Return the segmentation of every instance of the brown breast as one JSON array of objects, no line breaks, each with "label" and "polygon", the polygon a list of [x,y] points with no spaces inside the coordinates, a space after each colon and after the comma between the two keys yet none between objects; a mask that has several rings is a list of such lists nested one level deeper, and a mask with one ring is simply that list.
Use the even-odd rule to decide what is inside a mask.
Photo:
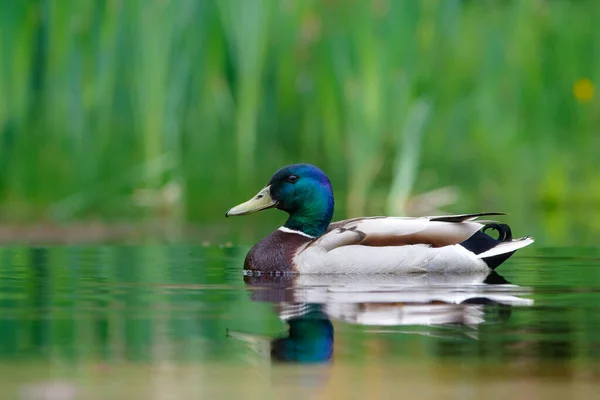
[{"label": "brown breast", "polygon": [[276,230],[255,245],[246,256],[244,266],[245,270],[266,272],[270,273],[275,272],[296,272],[293,258],[300,247],[312,241],[314,239],[298,234],[285,232]]}]

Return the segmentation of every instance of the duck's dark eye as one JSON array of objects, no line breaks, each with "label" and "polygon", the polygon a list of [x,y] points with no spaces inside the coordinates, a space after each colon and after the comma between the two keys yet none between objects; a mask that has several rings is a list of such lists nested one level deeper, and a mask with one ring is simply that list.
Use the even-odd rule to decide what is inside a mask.
[{"label": "duck's dark eye", "polygon": [[287,177],[287,181],[291,183],[295,183],[298,179],[298,177],[297,176],[292,174]]}]

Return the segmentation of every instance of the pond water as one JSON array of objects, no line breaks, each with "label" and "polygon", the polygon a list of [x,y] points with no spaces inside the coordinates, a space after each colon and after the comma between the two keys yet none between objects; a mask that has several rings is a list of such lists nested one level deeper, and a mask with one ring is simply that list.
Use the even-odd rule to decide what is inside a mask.
[{"label": "pond water", "polygon": [[533,248],[520,251],[490,276],[286,277],[271,278],[243,276],[242,265],[247,248],[187,246],[11,247],[0,249],[0,399],[180,399],[203,398],[287,399],[440,398],[448,399],[513,398],[596,398],[600,387],[600,250],[591,248]]}]

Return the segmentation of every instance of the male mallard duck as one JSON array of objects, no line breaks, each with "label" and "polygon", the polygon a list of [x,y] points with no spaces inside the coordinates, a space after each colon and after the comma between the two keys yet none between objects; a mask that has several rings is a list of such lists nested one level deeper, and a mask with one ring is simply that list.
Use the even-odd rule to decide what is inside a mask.
[{"label": "male mallard duck", "polygon": [[[517,250],[534,242],[531,237],[512,239],[511,230],[507,225],[492,221],[474,221],[478,216],[499,215],[503,213],[484,213],[429,217],[408,218],[402,217],[375,217],[355,218],[331,223],[334,207],[334,201],[331,184],[325,173],[315,166],[307,164],[293,164],[278,170],[263,189],[250,200],[228,210],[226,216],[244,215],[274,207],[287,212],[289,217],[284,225],[256,244],[246,256],[244,268],[249,271],[334,274],[347,273],[409,273],[432,272],[462,273],[493,270]],[[498,230],[499,236],[496,240],[484,232],[488,229]]]}]

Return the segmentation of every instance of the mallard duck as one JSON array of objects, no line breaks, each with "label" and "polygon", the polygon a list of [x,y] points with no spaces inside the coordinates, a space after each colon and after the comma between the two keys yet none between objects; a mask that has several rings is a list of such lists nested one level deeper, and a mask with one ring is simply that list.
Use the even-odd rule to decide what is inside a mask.
[{"label": "mallard duck", "polygon": [[[326,174],[315,166],[308,164],[293,164],[280,169],[271,178],[267,185],[249,200],[226,211],[226,216],[244,215],[271,208],[277,208],[290,214],[285,224],[257,243],[245,257],[244,270],[267,273],[330,274],[421,273],[425,272],[452,273],[490,272],[507,259],[517,250],[534,242],[532,237],[513,239],[509,226],[495,221],[474,221],[480,216],[505,215],[501,213],[484,213],[423,217],[371,217],[355,218],[331,223],[334,209],[334,198],[330,182]],[[489,228],[498,231],[498,240],[485,233]]]}]

